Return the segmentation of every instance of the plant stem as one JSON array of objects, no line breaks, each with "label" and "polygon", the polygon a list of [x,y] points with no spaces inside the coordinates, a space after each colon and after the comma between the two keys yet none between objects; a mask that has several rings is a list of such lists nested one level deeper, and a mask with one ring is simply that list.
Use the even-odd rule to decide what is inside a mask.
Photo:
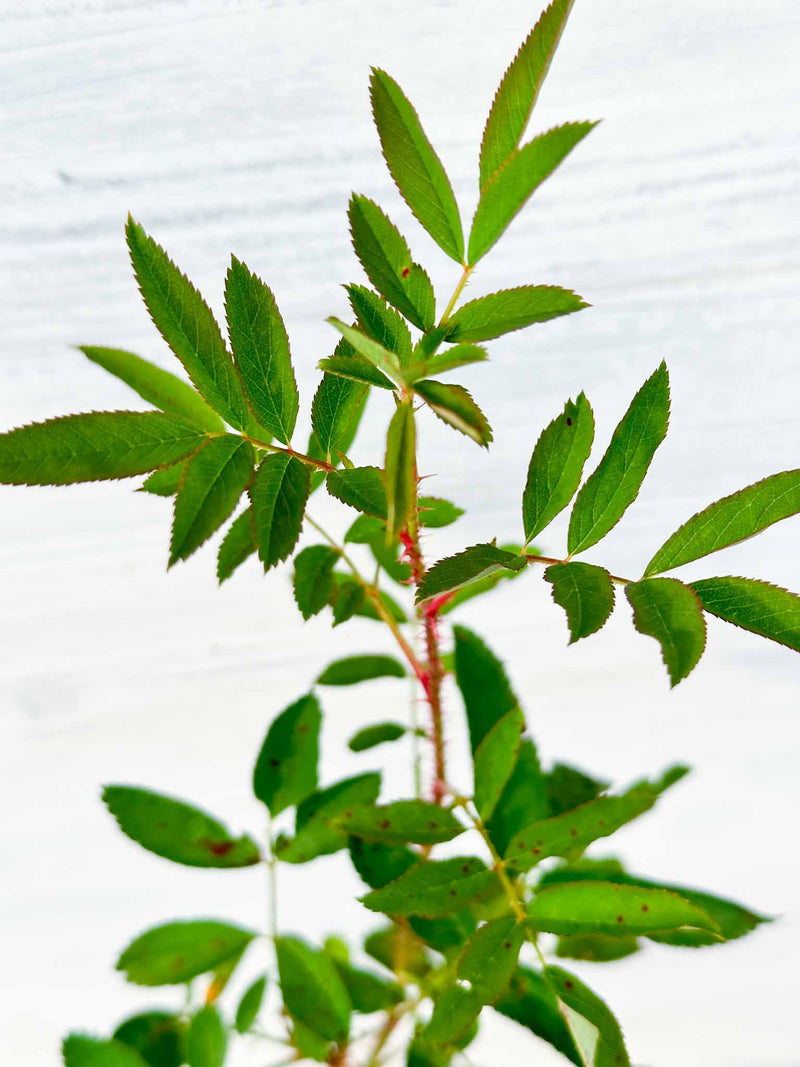
[{"label": "plant stem", "polygon": [[265,442],[242,433],[242,437],[258,448],[271,452],[285,454],[297,459],[306,464],[318,469],[328,472],[335,470],[333,465],[325,461],[316,459],[306,454],[298,452],[290,447],[284,447]]},{"label": "plant stem", "polygon": [[457,301],[468,281],[474,267],[465,264],[462,275],[440,320],[439,325],[440,327],[446,323]]},{"label": "plant stem", "polygon": [[[565,564],[570,562],[570,557],[563,559],[535,554],[526,554],[525,557],[529,563],[540,563],[548,565],[561,564]],[[610,579],[614,584],[626,585],[630,584],[631,580],[615,575],[609,574]]]}]

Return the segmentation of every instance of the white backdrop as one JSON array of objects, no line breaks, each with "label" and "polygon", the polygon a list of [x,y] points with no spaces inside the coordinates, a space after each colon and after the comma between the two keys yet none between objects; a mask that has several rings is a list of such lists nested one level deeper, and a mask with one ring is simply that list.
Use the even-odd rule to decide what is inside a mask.
[{"label": "white backdrop", "polygon": [[[2,139],[0,424],[3,428],[71,411],[135,406],[129,392],[69,347],[76,342],[122,346],[169,366],[170,358],[141,305],[127,260],[122,227],[129,210],[162,242],[218,310],[230,250],[274,287],[290,331],[306,414],[317,378],[314,365],[335,342],[324,316],[346,311],[340,284],[360,276],[348,244],[345,209],[351,189],[379,198],[444,291],[457,278],[391,188],[370,123],[366,86],[370,63],[389,69],[414,100],[469,216],[476,199],[477,144],[498,77],[538,14],[538,3],[431,0],[413,6],[384,0],[196,0],[7,0],[0,13]],[[532,444],[568,397],[585,388],[597,412],[599,451],[639,385],[665,357],[673,378],[672,427],[639,500],[618,529],[586,557],[633,575],[672,529],[710,500],[798,462],[797,74],[800,10],[788,0],[675,0],[667,6],[620,0],[613,5],[578,2],[535,116],[535,130],[569,119],[604,118],[476,272],[470,295],[524,282],[566,284],[592,303],[589,311],[492,343],[493,365],[466,372],[497,431],[489,456],[440,426],[424,425],[424,468],[439,471],[434,490],[470,508],[468,519],[428,539],[431,557],[482,539],[519,537],[518,500]],[[388,638],[367,622],[330,633],[326,619],[301,625],[283,572],[263,577],[253,560],[219,591],[210,547],[165,576],[170,505],[124,483],[57,490],[3,489],[0,553],[1,733],[2,1062],[22,1066],[58,1063],[58,1040],[68,1027],[102,1031],[140,1004],[174,1003],[174,995],[128,988],[111,969],[116,953],[136,932],[164,918],[214,914],[259,925],[265,908],[261,872],[205,872],[173,867],[122,839],[97,800],[101,782],[137,782],[192,799],[238,826],[261,827],[260,807],[248,795],[252,759],[269,721],[331,657],[353,647],[389,651]],[[797,1067],[795,962],[800,946],[800,879],[795,858],[800,660],[789,651],[710,620],[708,650],[696,673],[670,693],[655,643],[634,633],[623,602],[602,634],[567,650],[565,620],[532,574],[461,613],[507,661],[545,759],[566,758],[622,783],[681,759],[697,771],[618,840],[633,870],[730,894],[781,920],[738,943],[696,954],[658,949],[609,967],[576,967],[620,1014],[635,1062],[656,1067]],[[356,933],[375,924],[353,898],[359,887],[340,856],[281,878],[281,924],[314,937],[342,925]],[[342,739],[407,694],[390,681],[326,696],[325,780],[373,766],[373,759],[342,754]],[[797,519],[687,571],[685,577],[742,573],[800,589]],[[469,1051],[479,1066],[564,1062],[514,1025],[498,1019]],[[355,458],[373,462],[388,409],[378,402],[365,426]],[[450,752],[460,752],[461,712],[448,692]],[[342,512],[315,497],[314,512],[343,530]],[[408,789],[408,774],[400,765],[389,776],[388,793]],[[562,551],[563,522],[547,534],[544,550]],[[268,1063],[243,1045],[236,1063]],[[265,958],[257,946],[248,965],[255,974]]]}]

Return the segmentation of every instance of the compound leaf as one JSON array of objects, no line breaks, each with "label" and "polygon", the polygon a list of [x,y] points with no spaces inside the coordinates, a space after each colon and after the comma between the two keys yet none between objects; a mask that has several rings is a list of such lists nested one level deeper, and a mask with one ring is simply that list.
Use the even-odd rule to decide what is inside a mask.
[{"label": "compound leaf", "polygon": [[224,431],[224,423],[193,388],[180,379],[147,360],[127,351],[105,347],[82,345],[77,347],[89,359],[125,383],[147,402],[165,412],[172,413],[194,424],[209,433],[220,433]]},{"label": "compound leaf", "polygon": [[306,620],[317,614],[328,604],[335,587],[333,569],[341,556],[338,551],[326,545],[313,545],[302,550],[294,559],[293,589],[295,601],[303,616]]},{"label": "compound leaf", "polygon": [[473,221],[469,239],[468,260],[472,266],[489,251],[534,191],[558,166],[569,153],[596,126],[595,122],[565,123],[539,135],[523,147],[512,152],[483,188]]},{"label": "compound leaf", "polygon": [[591,406],[582,392],[575,402],[567,401],[563,412],[547,426],[540,436],[531,456],[522,502],[523,524],[527,543],[544,529],[569,503],[579,486],[584,466],[590,454],[594,436],[594,419]]},{"label": "compound leaf", "polygon": [[315,949],[297,937],[281,936],[275,938],[275,943],[283,1001],[289,1014],[325,1039],[341,1042],[347,1039],[352,1006],[345,986],[333,962],[325,952]]},{"label": "compound leaf", "polygon": [[373,68],[370,84],[372,110],[387,165],[402,196],[417,219],[446,254],[459,263],[463,263],[464,243],[460,216],[451,185],[440,160],[423,130],[418,115],[396,82],[382,70]]},{"label": "compound leaf", "polygon": [[237,435],[226,434],[212,438],[189,460],[176,497],[170,547],[169,566],[186,559],[204,543],[231,515],[251,479],[255,458],[254,450],[248,441]]},{"label": "compound leaf", "polygon": [[652,558],[644,573],[645,577],[672,569],[747,539],[783,519],[800,513],[800,469],[780,473],[761,480],[712,504],[692,517],[671,536]]},{"label": "compound leaf", "polygon": [[267,285],[233,255],[226,279],[225,303],[231,346],[235,364],[240,373],[249,405],[257,420],[284,444],[289,444],[295,426],[299,404],[297,386],[291,362],[288,335],[273,294]]},{"label": "compound leaf", "polygon": [[570,644],[599,631],[609,618],[614,606],[614,590],[610,575],[604,568],[580,562],[573,561],[568,563],[551,565],[544,572],[545,579],[553,585],[553,600],[566,611],[570,633]]},{"label": "compound leaf", "polygon": [[726,621],[784,645],[796,651],[800,651],[800,596],[767,582],[739,577],[727,576],[705,579],[693,582],[691,586],[706,611]]},{"label": "compound leaf", "polygon": [[334,497],[365,514],[386,520],[388,513],[386,490],[381,471],[378,467],[367,466],[331,472],[327,475],[326,483],[328,490]]},{"label": "compound leaf", "polygon": [[500,548],[490,543],[483,543],[471,547],[454,556],[443,559],[432,566],[425,574],[417,589],[416,599],[417,603],[453,591],[470,582],[476,581],[503,569],[516,572],[523,570],[527,566],[525,558]]},{"label": "compound leaf", "polygon": [[126,234],[134,271],[145,303],[154,323],[173,352],[181,362],[199,393],[231,426],[246,431],[252,423],[241,382],[212,312],[199,293],[169,258],[164,250],[129,216],[126,228]]},{"label": "compound leaf", "polygon": [[519,144],[524,134],[533,108],[563,31],[573,0],[554,0],[543,13],[521,46],[505,73],[494,98],[484,131],[480,151],[480,185],[482,189]]},{"label": "compound leaf", "polygon": [[446,341],[475,342],[489,340],[519,329],[578,311],[589,306],[581,297],[572,291],[556,286],[538,286],[528,285],[500,291],[477,298],[462,305],[449,317]]},{"label": "compound leaf", "polygon": [[401,844],[405,843],[434,844],[451,840],[464,832],[465,828],[450,811],[435,804],[419,800],[404,800],[384,805],[359,804],[336,819],[336,825],[353,835],[389,844]]},{"label": "compound leaf", "polygon": [[652,578],[626,584],[625,591],[634,613],[634,625],[640,633],[654,637],[661,646],[663,658],[673,687],[691,672],[703,654],[706,637],[705,621],[698,598],[692,588],[672,578]]},{"label": "compound leaf", "polygon": [[317,786],[317,767],[319,752],[319,733],[321,722],[321,710],[318,702],[312,694],[308,694],[281,712],[270,726],[254,767],[253,786],[255,797],[265,803],[273,817],[288,807],[298,803],[311,793]]},{"label": "compound leaf", "polygon": [[406,672],[402,664],[393,656],[375,654],[373,655],[357,655],[336,660],[327,666],[317,679],[317,684],[333,686],[346,686],[377,678],[388,677],[406,677]]},{"label": "compound leaf", "polygon": [[461,386],[427,379],[414,383],[414,390],[440,419],[474,440],[480,445],[487,448],[493,437],[491,428],[485,416],[466,389]]},{"label": "compound leaf", "polygon": [[63,485],[79,482],[125,478],[173,465],[193,454],[208,440],[208,436],[196,426],[173,415],[160,412],[93,412],[61,417],[17,428],[0,435],[0,483],[22,485]]},{"label": "compound leaf", "polygon": [[217,576],[220,584],[231,576],[238,567],[257,551],[257,547],[255,539],[254,518],[252,508],[248,507],[232,523],[219,547],[217,567]]},{"label": "compound leaf", "polygon": [[225,826],[203,811],[178,800],[141,788],[111,785],[103,788],[102,798],[124,834],[153,853],[178,863],[199,867],[233,868],[249,866],[258,863],[261,859],[258,847],[249,836],[234,838]]},{"label": "compound leaf", "polygon": [[362,901],[368,909],[389,914],[416,914],[429,917],[451,914],[470,902],[493,894],[499,883],[495,872],[487,869],[484,863],[476,857],[455,857],[447,860],[418,863],[392,882],[366,895]]},{"label": "compound leaf", "polygon": [[310,491],[310,480],[307,466],[299,460],[283,453],[271,453],[261,461],[249,490],[256,539],[259,557],[267,570],[290,555],[299,538],[306,505]]},{"label": "compound leaf", "polygon": [[121,954],[115,968],[125,973],[127,980],[136,984],[148,986],[182,984],[201,974],[214,970],[217,966],[231,957],[239,955],[256,935],[255,931],[216,921],[202,920],[167,923],[149,930],[134,940]]},{"label": "compound leaf", "polygon": [[579,492],[571,513],[568,535],[568,550],[570,555],[583,551],[598,542],[615,526],[638,493],[656,450],[666,435],[669,415],[669,382],[666,366],[663,362],[639,390],[614,432],[610,445],[596,469]]},{"label": "compound leaf", "polygon": [[619,937],[624,937],[682,929],[688,927],[718,934],[718,926],[703,910],[674,893],[660,889],[651,889],[605,882],[576,882],[551,886],[539,891],[527,907],[527,913],[538,930],[564,935],[598,933]]}]

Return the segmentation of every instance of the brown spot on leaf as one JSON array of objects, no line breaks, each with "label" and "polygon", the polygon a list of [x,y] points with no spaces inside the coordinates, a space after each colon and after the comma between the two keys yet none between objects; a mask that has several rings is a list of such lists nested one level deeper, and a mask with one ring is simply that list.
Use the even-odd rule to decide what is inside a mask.
[{"label": "brown spot on leaf", "polygon": [[406,267],[402,269],[401,274],[403,278],[407,278],[410,274],[411,270],[410,271],[410,267]]},{"label": "brown spot on leaf", "polygon": [[509,942],[505,942],[503,946],[505,950],[510,950],[511,948],[511,943]]},{"label": "brown spot on leaf", "polygon": [[530,850],[531,854],[536,855],[540,854],[540,849],[536,847],[532,847]]},{"label": "brown spot on leaf", "polygon": [[390,828],[391,823],[389,819],[385,819],[379,822],[379,828],[384,830]]},{"label": "brown spot on leaf", "polygon": [[430,829],[437,829],[439,825],[435,820],[430,820],[428,825]]},{"label": "brown spot on leaf", "polygon": [[620,924],[624,922],[624,916],[619,914],[616,918],[617,923],[621,923]]},{"label": "brown spot on leaf", "polygon": [[571,827],[569,832],[571,837],[576,837],[578,833],[577,829],[575,827]]},{"label": "brown spot on leaf", "polygon": [[570,980],[566,980],[565,983],[565,988],[568,990],[572,990],[574,987],[574,983]]},{"label": "brown spot on leaf", "polygon": [[645,904],[642,904],[641,908],[642,912],[646,913],[647,912],[649,911],[649,905]]},{"label": "brown spot on leaf", "polygon": [[454,897],[458,894],[457,893],[456,889],[451,889],[450,891],[450,895],[453,897]]},{"label": "brown spot on leaf", "polygon": [[225,856],[231,851],[235,843],[234,841],[219,841],[215,842],[206,839],[200,842],[215,856]]},{"label": "brown spot on leaf", "polygon": [[273,758],[271,759],[270,760],[270,766],[276,768],[280,766],[280,762],[277,758]]},{"label": "brown spot on leaf", "polygon": [[462,874],[466,874],[465,875],[470,873],[470,865],[468,864],[464,864],[461,869]]},{"label": "brown spot on leaf", "polygon": [[566,422],[567,426],[572,426],[573,422],[572,418],[571,417],[567,417]]}]

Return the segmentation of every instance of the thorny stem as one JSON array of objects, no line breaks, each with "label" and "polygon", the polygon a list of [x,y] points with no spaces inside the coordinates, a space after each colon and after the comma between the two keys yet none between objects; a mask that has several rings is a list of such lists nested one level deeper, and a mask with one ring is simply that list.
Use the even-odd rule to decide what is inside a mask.
[{"label": "thorny stem", "polygon": [[[562,559],[535,554],[526,554],[525,557],[529,563],[540,563],[548,565],[561,564],[569,563],[570,558]],[[614,584],[629,585],[631,580],[615,575],[609,574],[610,579]]]},{"label": "thorny stem", "polygon": [[265,442],[261,440],[242,433],[242,437],[256,447],[270,452],[285,454],[297,459],[306,464],[327,472],[335,470],[333,465],[325,461],[314,458],[306,454],[297,451],[290,447],[284,447]]}]

